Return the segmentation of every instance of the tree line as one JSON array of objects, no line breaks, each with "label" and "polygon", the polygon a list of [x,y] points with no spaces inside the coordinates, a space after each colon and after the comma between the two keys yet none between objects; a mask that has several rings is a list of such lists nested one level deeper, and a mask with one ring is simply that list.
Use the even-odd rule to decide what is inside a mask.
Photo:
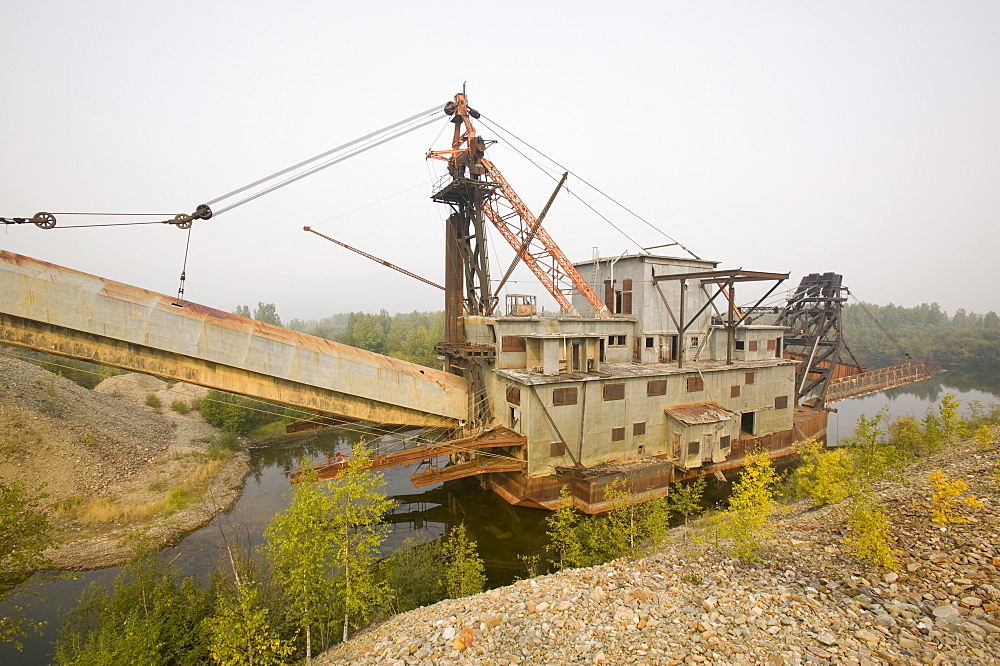
[{"label": "tree line", "polygon": [[946,366],[963,366],[993,375],[1000,371],[1000,317],[993,310],[982,315],[959,308],[951,317],[935,302],[908,308],[894,305],[848,304],[843,309],[844,335],[848,345],[864,366],[875,368],[898,364],[907,361],[907,354],[915,360]]}]

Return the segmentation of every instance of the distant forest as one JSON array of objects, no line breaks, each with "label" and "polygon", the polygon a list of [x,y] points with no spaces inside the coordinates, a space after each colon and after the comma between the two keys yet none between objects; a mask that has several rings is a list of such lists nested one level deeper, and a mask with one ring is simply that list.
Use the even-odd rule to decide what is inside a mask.
[{"label": "distant forest", "polygon": [[377,314],[355,313],[336,314],[319,320],[291,320],[288,325],[290,329],[376,352],[429,367],[440,368],[441,364],[432,347],[444,338],[444,312],[415,312],[391,315],[384,309]]},{"label": "distant forest", "polygon": [[885,367],[905,362],[907,352],[913,360],[940,366],[948,372],[948,384],[963,390],[975,389],[1000,391],[1000,317],[994,312],[979,314],[959,309],[950,317],[936,302],[908,308],[892,305],[851,304],[845,307],[843,313],[845,340],[860,362],[870,368]]}]

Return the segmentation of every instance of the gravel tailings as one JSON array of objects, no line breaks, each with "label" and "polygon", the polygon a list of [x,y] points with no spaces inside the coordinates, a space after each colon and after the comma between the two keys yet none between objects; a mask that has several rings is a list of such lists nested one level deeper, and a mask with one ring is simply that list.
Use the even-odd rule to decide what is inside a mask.
[{"label": "gravel tailings", "polygon": [[[887,505],[900,557],[895,572],[878,572],[843,551],[844,506],[815,509],[799,501],[780,519],[764,563],[752,566],[729,558],[697,525],[672,531],[670,542],[648,558],[556,573],[462,599],[448,600],[395,617],[320,656],[316,664],[578,664],[587,663],[622,664],[1000,664],[1000,559],[996,484],[990,471],[997,465],[997,450],[983,451],[968,441],[922,461],[906,472],[909,485],[883,484],[876,493]],[[985,507],[964,512],[973,522],[940,527],[929,520],[927,475],[939,467],[950,477],[962,477]]]},{"label": "gravel tailings", "polygon": [[[138,506],[169,496],[203,460],[207,442],[220,434],[193,411],[183,415],[168,409],[173,401],[200,398],[205,390],[184,383],[169,387],[162,380],[142,375],[120,375],[104,381],[92,391],[34,365],[0,355],[0,482],[22,481],[31,489],[43,488],[52,506],[106,497],[124,506]],[[79,569],[111,566],[135,557],[134,538],[139,534],[147,546],[157,548],[174,542],[235,502],[249,468],[247,455],[239,452],[214,472],[196,502],[142,522],[107,521],[98,523],[49,517],[60,545],[47,552],[56,569]],[[148,394],[156,394],[164,408],[157,411],[145,404]]]}]

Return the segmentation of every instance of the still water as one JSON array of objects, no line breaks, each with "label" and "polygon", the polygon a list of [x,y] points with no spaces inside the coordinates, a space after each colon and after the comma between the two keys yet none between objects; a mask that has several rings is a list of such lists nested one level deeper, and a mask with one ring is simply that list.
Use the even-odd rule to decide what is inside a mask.
[{"label": "still water", "polygon": [[[398,502],[390,518],[391,530],[387,553],[408,537],[424,540],[442,535],[448,526],[464,522],[484,559],[490,587],[504,585],[528,574],[520,557],[535,555],[545,558],[545,511],[509,506],[492,493],[481,490],[475,480],[467,479],[422,489],[415,488],[409,480],[416,467],[385,470],[386,492]],[[275,514],[287,507],[288,478],[286,472],[296,467],[299,456],[308,455],[317,461],[339,452],[349,452],[356,437],[341,431],[327,431],[286,439],[281,445],[251,452],[252,471],[246,481],[241,498],[229,512],[221,515],[174,546],[163,550],[160,556],[173,560],[186,573],[205,579],[219,561],[224,535],[232,540],[234,534],[253,547],[263,543],[263,530]],[[953,394],[965,405],[974,400],[989,405],[998,401],[999,391],[971,387],[964,381],[956,389],[946,374],[924,382],[836,404],[837,411],[830,414],[828,430],[830,444],[851,433],[860,413],[870,416],[887,407],[891,417],[921,416],[945,395]],[[32,618],[49,622],[41,635],[29,635],[20,654],[8,644],[0,644],[0,665],[49,665],[62,614],[73,608],[86,586],[93,582],[110,584],[120,569],[113,568],[80,573],[76,579],[52,580],[36,588],[39,597],[27,605],[27,613]]]}]

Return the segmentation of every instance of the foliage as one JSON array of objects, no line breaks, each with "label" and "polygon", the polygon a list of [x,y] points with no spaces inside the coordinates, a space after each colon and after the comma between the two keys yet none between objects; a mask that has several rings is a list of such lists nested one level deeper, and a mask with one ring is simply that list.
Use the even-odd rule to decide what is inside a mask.
[{"label": "foliage", "polygon": [[213,662],[226,666],[249,664],[256,666],[267,666],[286,663],[293,650],[292,645],[280,636],[273,613],[264,604],[262,585],[252,560],[240,558],[238,553],[230,552],[231,576],[218,576],[215,587],[215,597],[212,614],[204,620],[203,625],[207,641],[207,648]]},{"label": "foliage", "polygon": [[849,552],[883,570],[890,569],[897,563],[898,552],[891,547],[891,534],[888,518],[883,508],[872,496],[866,493],[858,493],[852,500],[847,521],[849,530],[844,539],[845,549]]},{"label": "foliage", "polygon": [[791,475],[790,483],[796,492],[808,495],[816,505],[821,506],[842,501],[851,495],[855,489],[855,469],[848,448],[826,449],[823,443],[813,440],[809,440],[799,446],[798,450],[801,458],[801,464]]},{"label": "foliage", "polygon": [[208,656],[202,626],[211,609],[208,594],[191,578],[181,578],[176,569],[160,562],[152,555],[147,555],[125,566],[115,579],[112,591],[94,583],[83,593],[78,607],[68,615],[56,646],[55,663],[84,666],[112,664],[179,665],[206,663]]},{"label": "foliage", "polygon": [[188,402],[180,400],[173,400],[170,406],[171,410],[180,414],[186,414],[190,412],[191,408]]},{"label": "foliage", "polygon": [[379,472],[372,472],[370,452],[363,444],[356,444],[344,472],[330,486],[333,513],[327,516],[331,530],[331,544],[334,550],[334,561],[343,574],[337,579],[338,598],[343,608],[343,640],[347,640],[349,627],[360,628],[371,618],[380,601],[386,597],[390,589],[389,581],[377,571],[376,566],[380,548],[385,539],[384,516],[394,503],[385,496],[383,475]]},{"label": "foliage", "polygon": [[[1000,317],[992,311],[982,315],[959,309],[950,317],[935,303],[908,308],[891,304],[884,306],[850,304],[844,306],[843,315],[845,338],[851,341],[851,347],[862,363],[870,367],[883,367],[904,362],[907,358],[903,350],[922,361],[945,365],[963,365],[981,370],[988,376],[996,376],[1000,370]],[[885,333],[891,330],[892,338]]]},{"label": "foliage", "polygon": [[568,486],[564,485],[560,490],[559,500],[556,510],[547,516],[546,521],[547,528],[546,533],[550,540],[547,550],[556,554],[557,559],[552,561],[558,569],[583,566],[583,555],[577,527],[580,517],[574,506]]},{"label": "foliage", "polygon": [[291,500],[287,509],[275,517],[265,530],[265,551],[272,568],[274,577],[286,597],[286,612],[290,621],[304,632],[306,657],[311,658],[313,628],[319,628],[321,646],[325,647],[329,638],[325,633],[333,621],[333,605],[336,583],[333,575],[335,564],[335,549],[333,521],[334,507],[332,496],[318,481],[318,474],[307,458],[299,462],[301,471],[291,493]]},{"label": "foliage", "polygon": [[200,413],[206,422],[228,433],[245,436],[258,427],[279,420],[282,408],[272,403],[260,400],[256,400],[215,390],[209,390],[200,405]]},{"label": "foliage", "polygon": [[685,526],[688,522],[690,515],[700,510],[706,485],[706,477],[702,475],[693,481],[687,482],[679,482],[671,484],[667,498],[668,507],[671,512],[683,516]]},{"label": "foliage", "polygon": [[443,575],[444,565],[444,558],[441,540],[433,540],[419,543],[409,537],[387,560],[387,569],[391,587],[393,591],[396,612],[404,612],[440,601],[448,596]]},{"label": "foliage", "polygon": [[985,450],[991,448],[994,443],[995,439],[992,429],[988,426],[984,424],[979,426],[979,427],[975,432],[974,437],[975,441],[979,444],[980,448]]},{"label": "foliage", "polygon": [[282,326],[281,320],[276,311],[276,307],[274,303],[268,303],[258,302],[258,304],[254,311],[253,317],[255,320],[271,324],[278,326]]},{"label": "foliage", "polygon": [[148,393],[145,399],[145,404],[150,407],[154,409],[160,409],[162,405],[161,401],[155,393]]},{"label": "foliage", "polygon": [[964,423],[959,414],[960,401],[953,395],[948,394],[942,397],[939,406],[939,411],[942,427],[947,438],[952,439],[961,438],[967,435],[965,431]]},{"label": "foliage", "polygon": [[0,483],[0,542],[3,546],[0,550],[0,600],[7,608],[0,618],[0,642],[12,642],[20,650],[22,645],[18,639],[26,636],[27,631],[40,629],[41,625],[30,621],[23,617],[18,601],[19,597],[29,591],[25,588],[15,591],[16,587],[27,579],[32,572],[48,565],[49,561],[43,552],[53,541],[48,535],[48,521],[39,504],[46,498],[45,494],[28,491],[22,482],[15,482],[10,484]]},{"label": "foliage", "polygon": [[853,435],[844,438],[843,443],[851,449],[851,454],[856,468],[859,481],[864,485],[876,480],[896,477],[906,459],[898,449],[891,445],[885,428],[888,421],[888,409],[884,409],[871,418],[863,414],[859,416]]},{"label": "foliage", "polygon": [[238,305],[233,313],[239,316],[279,326],[282,326],[281,320],[276,311],[276,305],[273,303],[267,303],[259,302],[252,313],[248,305]]},{"label": "foliage", "polygon": [[456,598],[472,595],[482,592],[485,586],[486,580],[484,572],[484,564],[478,552],[476,542],[469,539],[464,522],[450,528],[442,548],[444,557],[446,576],[446,587],[449,597]]},{"label": "foliage", "polygon": [[719,516],[719,531],[722,536],[732,540],[731,554],[747,562],[760,561],[760,552],[771,532],[770,520],[777,507],[774,497],[774,487],[778,479],[767,453],[760,453],[747,457],[739,478],[734,482],[728,508]]},{"label": "foliage", "polygon": [[957,513],[957,506],[964,505],[973,509],[981,508],[983,504],[973,495],[967,495],[968,486],[963,479],[950,479],[939,469],[932,473],[928,479],[933,489],[931,497],[931,504],[932,520],[940,524],[969,522],[966,518]]}]

